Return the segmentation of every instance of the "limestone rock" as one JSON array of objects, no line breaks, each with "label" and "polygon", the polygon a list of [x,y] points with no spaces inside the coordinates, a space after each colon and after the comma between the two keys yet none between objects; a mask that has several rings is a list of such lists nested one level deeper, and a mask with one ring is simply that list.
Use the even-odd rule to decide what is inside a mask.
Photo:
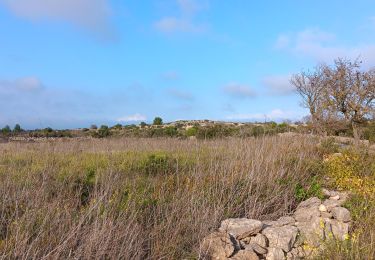
[{"label": "limestone rock", "polygon": [[240,250],[232,257],[229,259],[242,260],[259,260],[259,258],[257,254],[253,251],[249,250]]},{"label": "limestone rock", "polygon": [[331,195],[331,191],[328,190],[324,188],[323,187],[322,192],[325,196],[330,197]]},{"label": "limestone rock", "polygon": [[327,212],[327,209],[325,205],[323,204],[322,203],[319,207],[319,211],[322,212]]},{"label": "limestone rock", "polygon": [[331,195],[330,195],[332,199],[337,199],[338,197],[338,200],[342,201],[346,201],[348,197],[349,194],[347,192],[331,191]]},{"label": "limestone rock", "polygon": [[251,238],[251,243],[255,243],[265,248],[266,247],[268,246],[268,241],[267,237],[262,234],[257,234],[256,236]]},{"label": "limestone rock", "polygon": [[296,239],[298,233],[298,229],[296,227],[292,226],[285,226],[281,227],[269,227],[265,228],[262,232],[268,239],[270,247],[279,248],[285,251],[285,252],[289,252],[292,248]]},{"label": "limestone rock", "polygon": [[333,217],[332,213],[328,212],[321,212],[321,217],[324,219],[328,218],[326,219],[331,219]]},{"label": "limestone rock", "polygon": [[325,223],[323,219],[319,217],[315,217],[308,222],[301,222],[297,223],[297,226],[300,232],[303,241],[309,245],[313,246],[314,247],[318,247],[321,243],[321,241],[325,239],[324,233]]},{"label": "limestone rock", "polygon": [[294,217],[297,222],[307,222],[311,220],[312,218],[321,216],[320,215],[319,206],[321,205],[321,201],[320,199],[316,197],[312,197],[312,198],[302,202],[298,205],[296,210],[294,214]]},{"label": "limestone rock", "polygon": [[273,226],[279,227],[291,224],[294,224],[295,223],[295,219],[293,217],[287,216],[283,216],[284,217],[280,217],[278,220],[273,222],[272,225]]},{"label": "limestone rock", "polygon": [[319,207],[320,203],[321,205],[321,201],[320,199],[316,197],[311,197],[313,198],[310,198],[300,203],[297,207],[297,209],[304,208]]},{"label": "limestone rock", "polygon": [[329,237],[334,236],[332,237],[338,240],[344,240],[347,238],[349,230],[349,225],[348,223],[344,223],[340,221],[333,219],[327,219],[326,222],[328,234],[326,235]]},{"label": "limestone rock", "polygon": [[291,251],[287,253],[287,260],[297,260],[304,259],[306,256],[302,247],[296,247],[291,250]]},{"label": "limestone rock", "polygon": [[266,248],[261,246],[256,243],[252,242],[251,241],[249,245],[246,245],[245,250],[248,250],[256,252],[258,254],[265,254],[269,251]]},{"label": "limestone rock", "polygon": [[268,252],[266,256],[266,259],[269,260],[283,260],[285,259],[285,255],[282,249],[278,248],[268,248]]},{"label": "limestone rock", "polygon": [[339,207],[335,207],[337,208],[333,208],[331,212],[332,212],[333,217],[338,220],[344,222],[349,222],[351,220],[351,216],[349,210],[345,209],[347,208]]},{"label": "limestone rock", "polygon": [[201,244],[201,251],[204,258],[219,260],[226,259],[232,255],[236,250],[238,245],[236,243],[235,239],[228,234],[220,232],[214,232],[209,235],[203,239],[203,241]]},{"label": "limestone rock", "polygon": [[219,231],[224,232],[226,232],[232,234],[235,238],[240,239],[246,238],[247,237],[258,233],[262,230],[263,224],[261,221],[257,220],[250,219],[244,218],[233,218],[222,221]]},{"label": "limestone rock", "polygon": [[244,244],[249,244],[251,239],[251,237],[246,237],[240,240],[240,242]]},{"label": "limestone rock", "polygon": [[297,209],[294,214],[294,218],[299,222],[307,222],[311,220],[312,218],[320,216],[319,205],[315,206],[315,205],[310,207],[304,208],[297,208]]},{"label": "limestone rock", "polygon": [[336,195],[329,198],[332,200],[339,200],[340,198],[340,196],[338,195]]},{"label": "limestone rock", "polygon": [[343,203],[342,201],[336,200],[328,199],[324,201],[323,204],[327,209],[328,213],[329,211],[330,213],[333,208],[341,206]]}]

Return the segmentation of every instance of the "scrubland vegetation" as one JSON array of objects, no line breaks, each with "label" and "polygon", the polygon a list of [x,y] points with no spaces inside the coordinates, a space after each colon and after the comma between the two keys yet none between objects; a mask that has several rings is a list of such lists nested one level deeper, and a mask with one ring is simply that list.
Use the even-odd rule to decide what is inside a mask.
[{"label": "scrubland vegetation", "polygon": [[253,139],[234,139],[207,141],[191,141],[171,139],[97,139],[93,140],[26,144],[10,143],[1,145],[0,178],[1,205],[0,234],[0,256],[6,258],[39,258],[43,257],[60,258],[100,258],[153,259],[164,258],[168,259],[195,258],[199,255],[199,240],[217,226],[223,218],[244,216],[265,219],[271,219],[291,212],[298,201],[310,195],[312,184],[318,185],[321,159],[314,140],[289,138],[268,137]]},{"label": "scrubland vegetation", "polygon": [[199,240],[220,225],[221,220],[231,217],[246,217],[264,220],[273,219],[292,212],[298,202],[312,196],[321,196],[321,186],[349,190],[354,194],[347,206],[353,212],[354,220],[353,236],[345,242],[329,244],[323,256],[333,259],[337,256],[343,259],[369,259],[375,255],[374,239],[375,235],[375,202],[374,198],[375,166],[374,155],[363,150],[346,150],[343,157],[328,157],[338,149],[331,141],[323,141],[319,146],[317,138],[275,137],[235,138],[206,141],[167,139],[94,139],[90,140],[42,143],[7,143],[1,145],[0,170],[0,190],[2,199],[0,206],[0,257],[5,258],[78,258],[173,259],[196,259],[199,254]]}]

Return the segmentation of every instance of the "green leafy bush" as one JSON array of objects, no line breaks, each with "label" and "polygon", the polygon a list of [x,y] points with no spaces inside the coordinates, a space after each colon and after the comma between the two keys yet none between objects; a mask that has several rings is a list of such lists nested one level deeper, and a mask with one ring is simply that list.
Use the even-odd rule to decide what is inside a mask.
[{"label": "green leafy bush", "polygon": [[194,126],[195,127],[188,128],[185,133],[185,134],[187,137],[196,136],[197,134],[198,128]]},{"label": "green leafy bush", "polygon": [[161,117],[155,117],[153,121],[153,124],[156,125],[162,125],[163,123],[163,121]]}]

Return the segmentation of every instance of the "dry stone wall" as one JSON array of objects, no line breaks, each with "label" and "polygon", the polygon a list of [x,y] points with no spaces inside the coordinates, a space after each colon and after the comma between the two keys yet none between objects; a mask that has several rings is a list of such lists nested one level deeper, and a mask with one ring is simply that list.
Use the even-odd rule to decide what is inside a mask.
[{"label": "dry stone wall", "polygon": [[302,259],[315,255],[323,245],[325,241],[332,239],[340,240],[344,240],[348,238],[351,219],[350,212],[342,206],[347,199],[348,195],[344,192],[340,192],[324,190],[327,199],[324,200],[314,197],[300,203],[297,207],[293,215],[282,217],[274,221],[261,221],[253,219],[241,218],[233,218],[222,221],[220,228],[215,232],[205,237],[201,243],[201,259],[224,260],[224,259],[249,260],[255,260],[264,259],[269,260]]}]

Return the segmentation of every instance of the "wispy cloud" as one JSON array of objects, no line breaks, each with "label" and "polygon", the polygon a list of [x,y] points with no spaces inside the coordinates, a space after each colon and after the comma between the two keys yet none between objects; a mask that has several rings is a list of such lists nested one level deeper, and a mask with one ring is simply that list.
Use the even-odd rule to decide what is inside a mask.
[{"label": "wispy cloud", "polygon": [[192,23],[192,21],[180,18],[174,17],[164,17],[155,23],[155,28],[159,31],[165,33],[186,32],[197,33],[202,32],[205,30],[205,26]]},{"label": "wispy cloud", "polygon": [[165,80],[171,81],[179,79],[180,77],[178,73],[174,71],[169,71],[165,72],[161,74],[161,78]]},{"label": "wispy cloud", "polygon": [[117,119],[116,121],[119,122],[134,122],[143,121],[147,120],[147,117],[144,115],[137,113],[136,114],[125,116]]},{"label": "wispy cloud", "polygon": [[112,11],[109,0],[32,0],[0,0],[0,4],[2,4],[10,10],[14,14],[17,16],[34,22],[46,20],[62,21],[71,23],[99,35],[101,37],[112,37],[113,31],[112,25],[110,22],[110,18],[112,15]]},{"label": "wispy cloud", "polygon": [[196,17],[197,13],[201,11],[206,8],[207,8],[207,4],[202,3],[205,1],[200,2],[193,0],[177,0],[176,2],[178,9],[179,15],[167,16],[161,18],[157,21],[154,24],[155,29],[163,33],[169,34],[179,32],[199,33],[203,32],[207,29],[207,25],[202,23],[196,22]]},{"label": "wispy cloud", "polygon": [[256,96],[256,94],[249,86],[241,84],[235,83],[230,83],[223,87],[224,94],[225,93],[236,98],[251,98]]},{"label": "wispy cloud", "polygon": [[167,90],[168,94],[178,99],[185,100],[185,101],[189,101],[193,100],[193,97],[191,93],[187,91],[176,88],[168,88]]},{"label": "wispy cloud", "polygon": [[38,91],[44,88],[43,84],[39,78],[34,76],[28,76],[30,77],[26,77],[18,78],[14,80],[0,80],[0,91],[11,92],[19,92],[17,91],[24,92],[33,92]]},{"label": "wispy cloud", "polygon": [[266,87],[267,91],[267,94],[274,95],[287,95],[293,93],[295,89],[290,82],[291,75],[271,75],[262,79],[262,83],[264,87]]},{"label": "wispy cloud", "polygon": [[133,121],[138,120],[145,120],[145,116],[140,114],[130,115],[126,117],[122,116],[125,111],[140,109],[137,111],[142,111],[146,104],[153,104],[147,96],[148,92],[144,93],[140,86],[131,89],[127,88],[126,91],[119,89],[109,92],[94,93],[72,88],[68,86],[57,86],[44,83],[43,80],[36,76],[30,76],[13,79],[0,79],[0,102],[2,106],[0,113],[0,125],[19,123],[26,128],[42,128],[47,126],[64,128],[81,126],[86,126],[93,123],[97,123],[112,124],[118,119]]},{"label": "wispy cloud", "polygon": [[288,47],[290,43],[290,39],[291,40],[289,36],[285,34],[280,34],[282,35],[279,35],[276,41],[275,46],[276,49],[283,49]]},{"label": "wispy cloud", "polygon": [[279,49],[287,51],[295,55],[309,57],[319,62],[330,62],[338,57],[344,57],[354,59],[360,57],[364,62],[366,66],[373,65],[375,64],[375,44],[359,44],[350,46],[339,44],[337,41],[337,36],[332,33],[320,30],[319,28],[309,28],[299,32],[287,34],[282,34],[276,39],[275,46]]}]

